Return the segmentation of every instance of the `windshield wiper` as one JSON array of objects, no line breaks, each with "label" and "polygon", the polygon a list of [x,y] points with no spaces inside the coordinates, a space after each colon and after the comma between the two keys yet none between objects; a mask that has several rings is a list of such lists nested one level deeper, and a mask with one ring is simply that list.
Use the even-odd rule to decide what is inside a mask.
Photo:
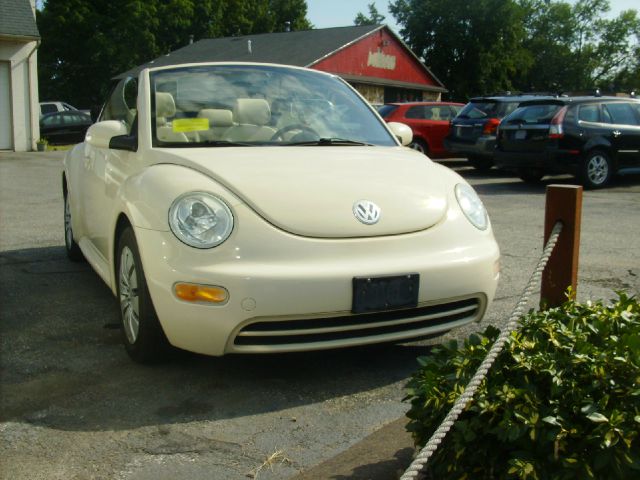
[{"label": "windshield wiper", "polygon": [[194,145],[201,146],[201,145],[208,146],[218,147],[237,146],[255,146],[256,144],[254,143],[240,142],[224,140],[204,140],[206,141],[195,142]]},{"label": "windshield wiper", "polygon": [[284,146],[373,146],[373,144],[364,142],[340,138],[332,137],[328,137],[324,138],[320,138],[316,140],[308,141],[304,141],[288,143]]},{"label": "windshield wiper", "polygon": [[256,146],[256,143],[251,143],[235,142],[223,140],[206,140],[208,141],[190,142],[162,142],[162,147],[171,148],[188,148],[211,147],[222,147],[245,146]]}]

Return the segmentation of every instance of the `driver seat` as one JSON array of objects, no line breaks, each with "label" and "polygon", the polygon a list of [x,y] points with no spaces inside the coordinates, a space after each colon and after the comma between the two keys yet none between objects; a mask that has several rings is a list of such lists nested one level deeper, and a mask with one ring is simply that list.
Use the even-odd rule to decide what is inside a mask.
[{"label": "driver seat", "polygon": [[158,140],[165,142],[175,142],[186,143],[189,141],[185,133],[174,131],[171,122],[166,119],[175,116],[176,112],[176,107],[174,99],[170,93],[164,92],[156,92],[156,132]]},{"label": "driver seat", "polygon": [[240,98],[236,100],[233,112],[233,117],[234,125],[229,128],[224,135],[225,139],[232,142],[261,141],[269,141],[277,131],[272,127],[268,126],[271,119],[271,112],[268,102],[264,99]]}]

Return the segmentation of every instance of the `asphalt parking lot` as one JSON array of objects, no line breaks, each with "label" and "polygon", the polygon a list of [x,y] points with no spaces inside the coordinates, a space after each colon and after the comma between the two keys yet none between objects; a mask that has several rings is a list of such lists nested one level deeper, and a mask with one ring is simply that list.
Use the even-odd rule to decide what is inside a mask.
[{"label": "asphalt parking lot", "polygon": [[[301,354],[212,358],[184,354],[163,365],[145,367],[131,363],[120,344],[117,305],[109,290],[87,265],[68,262],[64,253],[60,180],[62,152],[19,154],[0,151],[0,459],[0,479],[204,479],[289,478],[344,451],[374,431],[404,415],[408,407],[402,402],[404,381],[416,369],[415,357],[428,352],[428,344],[420,343]],[[584,193],[578,296],[579,300],[612,298],[616,290],[640,293],[640,175],[618,178],[609,189]],[[542,251],[545,184],[572,182],[571,177],[558,177],[532,187],[504,173],[479,174],[457,159],[443,162],[466,177],[476,188],[488,208],[502,255],[502,274],[496,299],[484,322],[500,325],[514,306]],[[462,338],[478,325],[450,334]]]}]

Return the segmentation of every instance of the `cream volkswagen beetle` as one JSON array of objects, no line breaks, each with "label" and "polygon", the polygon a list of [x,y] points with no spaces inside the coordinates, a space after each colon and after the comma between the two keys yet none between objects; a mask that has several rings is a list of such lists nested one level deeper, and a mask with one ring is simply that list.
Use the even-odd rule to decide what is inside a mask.
[{"label": "cream volkswagen beetle", "polygon": [[499,253],[485,209],[475,192],[459,175],[404,146],[411,142],[411,130],[400,124],[385,124],[364,99],[339,77],[311,70],[276,65],[221,63],[181,65],[144,69],[137,78],[123,78],[117,84],[84,142],[69,152],[64,161],[65,249],[72,260],[86,259],[112,290],[120,305],[124,346],[135,362],[150,362],[161,358],[170,345],[207,355],[300,351],[409,340],[439,334],[466,323],[480,321],[493,298],[498,281]]}]

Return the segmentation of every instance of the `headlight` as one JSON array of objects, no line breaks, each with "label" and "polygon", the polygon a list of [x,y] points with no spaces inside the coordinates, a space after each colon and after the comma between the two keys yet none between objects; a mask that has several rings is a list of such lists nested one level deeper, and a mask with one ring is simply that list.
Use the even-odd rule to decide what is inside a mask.
[{"label": "headlight", "polygon": [[488,216],[485,208],[482,202],[472,187],[466,184],[457,184],[455,188],[455,194],[458,202],[463,212],[469,221],[477,228],[481,230],[487,229],[488,225]]},{"label": "headlight", "polygon": [[181,196],[174,201],[169,211],[169,226],[178,239],[190,246],[203,249],[212,248],[224,242],[229,236],[233,229],[233,216],[228,206],[221,200],[210,194],[202,192],[193,192]]}]

